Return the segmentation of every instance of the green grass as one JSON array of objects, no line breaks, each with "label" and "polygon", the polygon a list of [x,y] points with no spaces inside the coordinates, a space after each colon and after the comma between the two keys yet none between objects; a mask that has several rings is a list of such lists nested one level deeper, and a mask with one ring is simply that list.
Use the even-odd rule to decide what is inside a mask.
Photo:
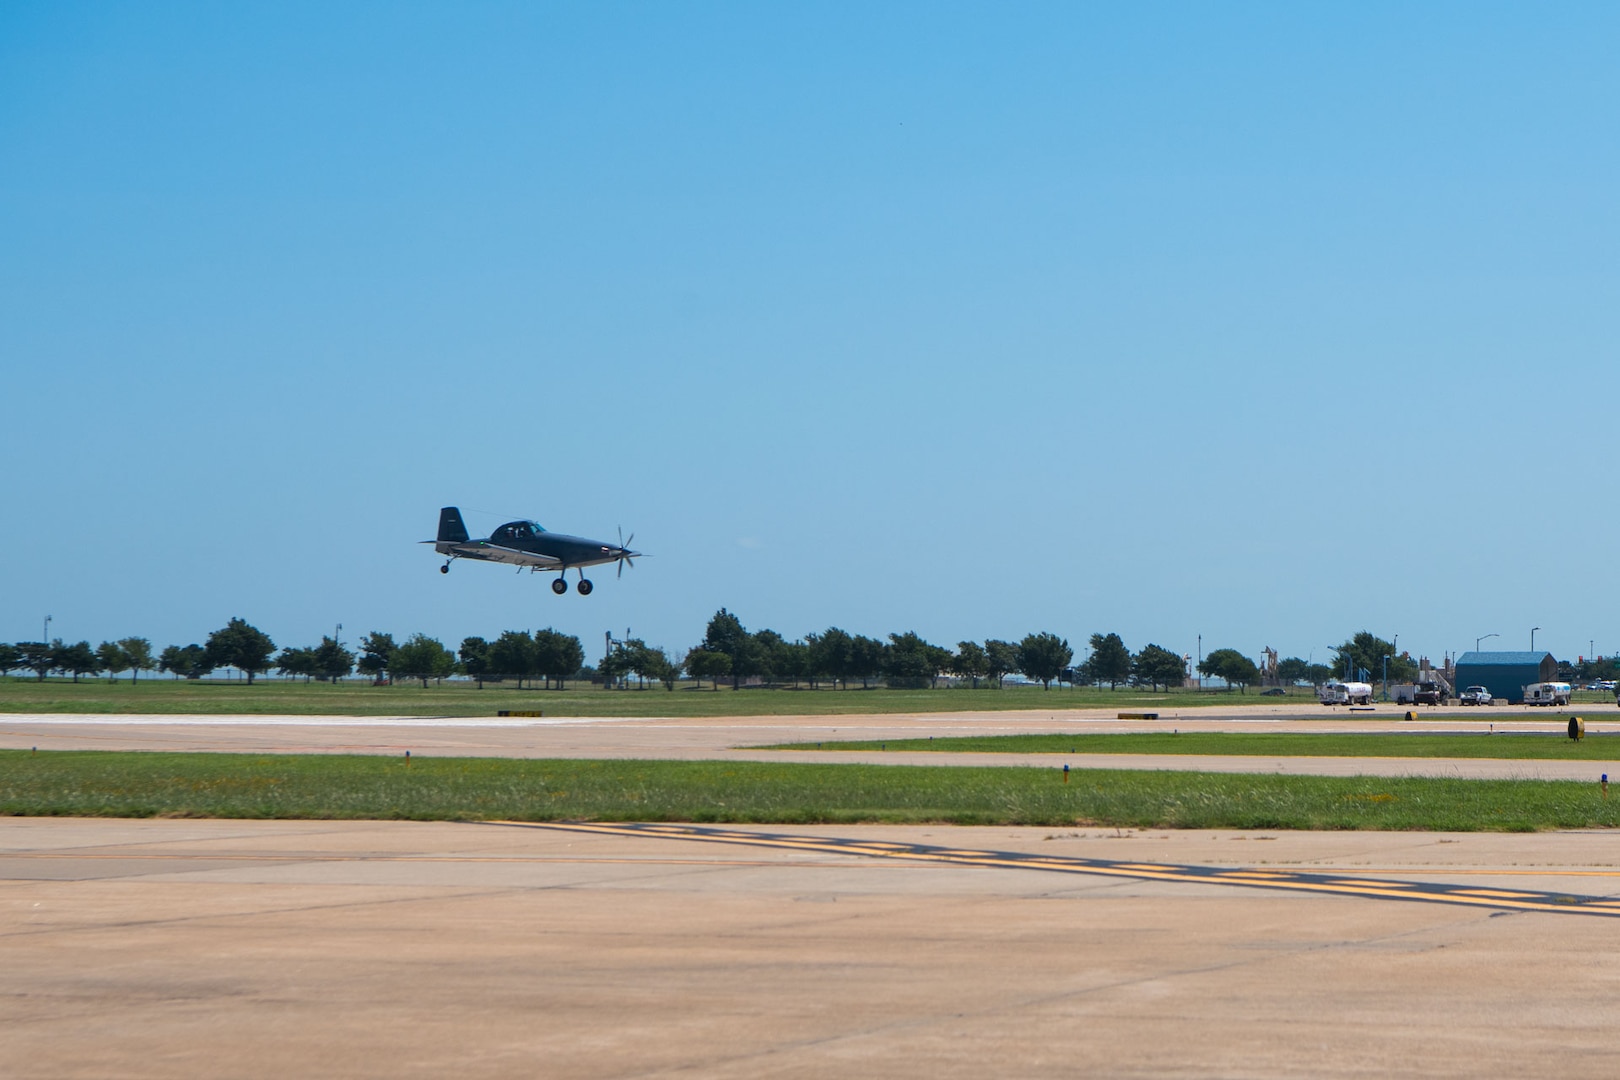
[{"label": "green grass", "polygon": [[[1044,754],[1165,754],[1246,756],[1472,758],[1614,761],[1620,758],[1620,736],[1590,733],[1580,742],[1567,738],[1564,718],[1547,731],[1528,734],[1430,734],[1400,731],[1366,734],[1296,732],[1292,733],[1162,732],[1119,734],[1041,734],[776,744],[762,749],[805,750],[872,750]],[[1545,714],[1511,719],[1548,720]]]},{"label": "green grass", "polygon": [[720,689],[683,683],[673,692],[658,686],[644,690],[607,690],[573,682],[564,690],[518,689],[508,684],[486,684],[484,689],[459,681],[423,688],[419,681],[375,688],[361,678],[337,684],[261,678],[254,682],[144,678],[135,684],[88,678],[80,680],[0,677],[0,713],[84,713],[489,716],[500,710],[544,710],[548,716],[668,716],[681,717],[987,711],[1094,708],[1122,709],[1186,708],[1294,700],[1314,706],[1309,694],[1290,699],[1189,691],[1153,694],[1131,690],[1079,689],[1009,686],[999,689],[944,688],[929,690],[772,688]]},{"label": "green grass", "polygon": [[1620,799],[1605,801],[1595,784],[1419,778],[1320,777],[1107,770],[1075,770],[1066,784],[1057,769],[925,767],[714,762],[570,761],[467,758],[386,758],[370,756],[263,756],[216,754],[0,751],[0,814],[78,816],[461,820],[627,820],[791,824],[864,822],[1181,828],[1514,831],[1620,825]]}]

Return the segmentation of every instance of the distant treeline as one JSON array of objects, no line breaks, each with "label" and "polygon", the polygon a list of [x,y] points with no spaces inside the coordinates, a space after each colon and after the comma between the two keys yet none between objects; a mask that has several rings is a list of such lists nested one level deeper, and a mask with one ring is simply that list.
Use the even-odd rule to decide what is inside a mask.
[{"label": "distant treeline", "polygon": [[[241,671],[249,682],[272,669],[285,676],[328,681],[359,674],[375,681],[434,680],[460,675],[479,682],[534,681],[562,689],[568,680],[595,680],[622,686],[631,678],[673,689],[680,679],[742,684],[933,687],[945,676],[998,688],[1007,675],[1018,674],[1049,688],[1052,682],[1165,689],[1183,685],[1190,673],[1188,657],[1153,643],[1132,652],[1117,633],[1091,634],[1087,659],[1076,665],[1069,641],[1051,632],[1030,633],[1018,641],[961,641],[952,649],[932,644],[913,632],[890,633],[885,641],[832,627],[792,642],[770,629],[748,632],[736,616],[723,608],[710,619],[701,642],[678,656],[634,638],[613,644],[597,667],[588,667],[579,638],[553,630],[505,631],[493,640],[467,636],[455,650],[420,632],[401,642],[378,630],[365,635],[354,649],[327,635],[315,646],[278,648],[268,635],[237,617],[199,644],[171,645],[156,654],[147,638],[130,637],[92,647],[87,641],[0,643],[0,675],[23,669],[43,679],[52,674],[87,676],[161,671],[178,678],[199,679],[225,667]],[[1381,677],[1386,665],[1391,683],[1412,681],[1418,667],[1407,653],[1395,654],[1394,645],[1362,630],[1336,648],[1333,666],[1290,657],[1267,672],[1234,648],[1215,649],[1196,664],[1197,673],[1243,690],[1264,680],[1283,685],[1321,684],[1334,677]]]},{"label": "distant treeline", "polygon": [[[147,639],[134,636],[98,646],[60,641],[0,644],[0,673],[27,669],[43,680],[53,673],[80,677],[129,672],[132,682],[151,670],[195,680],[227,667],[241,671],[249,682],[272,669],[285,676],[327,681],[359,674],[378,682],[402,679],[437,680],[461,674],[478,682],[533,681],[561,688],[571,679],[590,679],[623,686],[632,678],[672,689],[683,676],[697,681],[802,685],[932,687],[944,676],[970,680],[973,686],[1000,686],[1005,676],[1016,673],[1050,687],[1052,682],[1167,687],[1183,683],[1187,665],[1178,653],[1150,644],[1133,655],[1117,634],[1092,635],[1090,658],[1076,666],[1069,642],[1053,632],[1030,633],[1018,641],[960,641],[954,650],[931,644],[914,632],[893,633],[884,641],[833,627],[791,642],[772,630],[747,631],[736,616],[721,608],[708,623],[702,642],[678,656],[637,639],[611,643],[608,654],[596,668],[587,666],[579,638],[553,630],[503,632],[493,640],[467,636],[454,651],[435,638],[419,633],[400,643],[390,633],[371,631],[353,649],[326,635],[315,646],[278,648],[268,635],[237,617],[199,644],[171,645],[156,653]],[[1253,668],[1221,667],[1219,652],[1210,655],[1210,675],[1224,672],[1233,684],[1248,685]]]}]

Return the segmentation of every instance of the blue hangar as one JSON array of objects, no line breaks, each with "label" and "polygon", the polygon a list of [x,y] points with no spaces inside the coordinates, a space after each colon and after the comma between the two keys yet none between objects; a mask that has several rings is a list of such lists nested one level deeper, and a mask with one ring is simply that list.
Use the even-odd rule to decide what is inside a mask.
[{"label": "blue hangar", "polygon": [[1551,653],[1530,651],[1507,651],[1493,652],[1471,651],[1462,654],[1454,663],[1457,690],[1476,685],[1485,686],[1495,700],[1505,700],[1512,704],[1522,704],[1524,700],[1524,686],[1534,683],[1556,681],[1557,664]]}]

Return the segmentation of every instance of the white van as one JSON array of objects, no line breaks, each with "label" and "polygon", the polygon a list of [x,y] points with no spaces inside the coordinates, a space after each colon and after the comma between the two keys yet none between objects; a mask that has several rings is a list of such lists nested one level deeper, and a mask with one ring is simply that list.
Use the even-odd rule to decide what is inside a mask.
[{"label": "white van", "polygon": [[1570,702],[1571,687],[1569,683],[1554,682],[1530,684],[1524,687],[1524,704],[1542,706],[1567,706]]}]

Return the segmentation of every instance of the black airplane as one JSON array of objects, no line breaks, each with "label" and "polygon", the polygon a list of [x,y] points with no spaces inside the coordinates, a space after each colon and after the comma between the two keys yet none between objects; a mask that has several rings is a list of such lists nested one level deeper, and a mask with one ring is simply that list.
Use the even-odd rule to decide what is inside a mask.
[{"label": "black airplane", "polygon": [[463,558],[511,564],[534,571],[555,570],[560,576],[552,582],[552,591],[560,595],[567,591],[565,572],[572,567],[579,570],[578,593],[589,595],[594,587],[583,575],[583,567],[617,562],[619,577],[626,563],[633,568],[633,558],[641,555],[626,546],[634,539],[615,544],[549,532],[533,521],[521,520],[507,523],[494,530],[486,540],[471,540],[457,507],[446,507],[441,510],[437,539],[421,543],[434,543],[436,552],[449,557],[440,570],[447,574],[454,559]]}]

